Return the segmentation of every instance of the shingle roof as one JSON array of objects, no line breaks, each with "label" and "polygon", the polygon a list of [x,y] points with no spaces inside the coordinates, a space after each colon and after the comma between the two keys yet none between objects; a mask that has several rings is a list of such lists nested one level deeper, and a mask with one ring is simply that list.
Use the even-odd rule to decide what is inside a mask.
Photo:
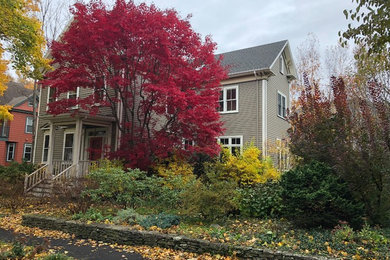
[{"label": "shingle roof", "polygon": [[15,98],[20,97],[24,97],[25,99],[32,94],[33,91],[24,87],[23,84],[14,82],[11,82],[7,83],[7,90],[5,91],[3,96],[0,96],[0,105],[9,104],[9,102]]},{"label": "shingle roof", "polygon": [[216,59],[221,55],[223,55],[222,65],[230,67],[229,74],[233,74],[243,72],[254,70],[265,69],[269,69],[287,42],[287,39],[282,41],[276,42],[244,49],[223,53],[216,55]]}]

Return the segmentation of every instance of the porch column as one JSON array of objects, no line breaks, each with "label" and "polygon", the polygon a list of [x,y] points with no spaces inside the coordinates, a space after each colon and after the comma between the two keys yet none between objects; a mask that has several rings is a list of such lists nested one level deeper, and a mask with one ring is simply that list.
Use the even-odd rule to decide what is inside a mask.
[{"label": "porch column", "polygon": [[77,178],[80,174],[79,169],[80,152],[81,146],[81,141],[82,121],[79,117],[76,121],[76,127],[74,137],[74,142],[73,155],[72,162],[73,160],[73,165],[76,165],[76,174]]},{"label": "porch column", "polygon": [[50,175],[51,174],[53,174],[53,160],[54,142],[54,127],[55,127],[53,123],[51,121],[50,124],[50,128],[49,145],[48,154],[48,158],[47,162]]}]

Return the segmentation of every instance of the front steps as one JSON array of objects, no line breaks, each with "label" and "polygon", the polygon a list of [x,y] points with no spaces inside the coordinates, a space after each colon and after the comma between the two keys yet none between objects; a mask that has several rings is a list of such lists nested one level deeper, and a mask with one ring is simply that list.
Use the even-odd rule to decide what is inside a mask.
[{"label": "front steps", "polygon": [[26,194],[26,196],[31,197],[40,198],[45,197],[49,197],[52,195],[53,189],[53,181],[50,179],[46,179],[34,187],[29,191]]}]

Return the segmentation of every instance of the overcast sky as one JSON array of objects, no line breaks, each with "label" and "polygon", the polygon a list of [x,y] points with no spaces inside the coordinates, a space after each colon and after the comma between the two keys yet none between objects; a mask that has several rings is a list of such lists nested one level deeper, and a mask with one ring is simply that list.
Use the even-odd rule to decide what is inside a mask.
[{"label": "overcast sky", "polygon": [[[297,47],[304,41],[309,33],[313,33],[319,38],[322,54],[327,46],[334,45],[338,43],[338,31],[347,29],[348,22],[343,13],[343,9],[351,9],[357,5],[350,0],[244,0],[240,1],[230,0],[199,0],[195,1],[181,0],[145,0],[148,4],[153,3],[161,9],[172,8],[176,9],[183,18],[192,13],[191,23],[195,31],[203,36],[210,35],[218,45],[217,53],[225,52],[287,39],[290,41],[292,51],[295,52]],[[136,4],[142,1],[135,0]]]}]

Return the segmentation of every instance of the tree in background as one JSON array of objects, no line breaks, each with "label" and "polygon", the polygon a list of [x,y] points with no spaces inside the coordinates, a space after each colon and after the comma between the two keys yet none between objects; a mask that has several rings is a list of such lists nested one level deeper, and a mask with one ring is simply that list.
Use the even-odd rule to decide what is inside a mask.
[{"label": "tree in background", "polygon": [[[2,60],[4,51],[11,55],[11,63],[14,69],[18,71],[26,77],[35,78],[41,78],[41,73],[40,69],[44,68],[48,68],[48,62],[43,57],[42,53],[45,42],[41,29],[41,24],[34,16],[34,12],[38,11],[36,0],[15,0],[13,1],[0,1],[0,68],[0,95],[7,89],[5,84],[8,80],[5,73],[7,61]],[[12,115],[8,112],[9,106],[0,106],[0,120],[8,119],[12,119]]]},{"label": "tree in background", "polygon": [[390,51],[390,2],[387,0],[351,0],[357,3],[357,8],[353,10],[343,10],[346,18],[361,24],[354,26],[349,24],[347,29],[344,33],[339,32],[339,35],[343,37],[343,42],[345,45],[348,39],[353,39],[356,44],[366,46],[369,53],[380,53],[385,50]]},{"label": "tree in background", "polygon": [[364,202],[367,214],[372,223],[386,225],[390,225],[389,215],[390,211],[390,163],[388,159],[390,155],[390,107],[383,87],[375,81],[367,82],[368,96],[360,97],[349,91],[341,78],[332,78],[332,96],[326,96],[315,86],[313,87],[307,80],[305,90],[301,92],[300,101],[301,107],[290,114],[291,127],[289,131],[291,142],[291,151],[302,158],[305,164],[315,160],[326,163],[332,167],[338,175],[348,183],[351,190],[360,201]]},{"label": "tree in background", "polygon": [[49,104],[49,113],[58,114],[69,112],[69,107],[79,105],[81,110],[96,114],[101,107],[109,107],[121,134],[121,146],[114,156],[124,159],[132,167],[147,168],[155,158],[164,158],[174,151],[185,152],[183,142],[187,140],[196,144],[188,147],[188,152],[201,152],[212,155],[218,153],[219,147],[215,139],[223,131],[217,110],[220,80],[226,77],[226,71],[214,57],[215,45],[208,36],[203,42],[198,34],[193,31],[188,20],[180,19],[175,10],[161,10],[153,5],[127,3],[123,0],[117,0],[113,8],[109,9],[100,2],[93,2],[87,5],[77,3],[73,12],[75,19],[69,28],[63,35],[60,42],[54,42],[52,46],[52,55],[57,69],[48,73],[43,85],[56,89],[56,95],[70,91],[76,91],[77,87],[93,89],[93,93],[85,98],[59,100]]},{"label": "tree in background", "polygon": [[305,85],[305,81],[304,77],[312,83],[317,85],[320,81],[321,77],[321,63],[319,47],[319,41],[316,35],[310,32],[305,40],[297,48],[296,55],[296,59],[297,73],[298,77],[291,86],[290,90],[290,94],[293,106],[298,106],[298,98]]}]

